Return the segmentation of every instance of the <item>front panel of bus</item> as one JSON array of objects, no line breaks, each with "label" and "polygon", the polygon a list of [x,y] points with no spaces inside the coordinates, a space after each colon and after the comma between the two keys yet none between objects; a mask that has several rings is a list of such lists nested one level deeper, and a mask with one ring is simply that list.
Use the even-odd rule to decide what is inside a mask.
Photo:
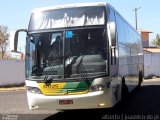
[{"label": "front panel of bus", "polygon": [[[108,71],[109,61],[108,56],[108,49],[107,32],[105,20],[105,7],[99,6],[101,7],[84,7],[65,9],[51,10],[40,12],[36,12],[32,14],[29,26],[29,33],[27,38],[26,53],[26,75],[27,79],[26,82],[29,105],[30,109],[46,109],[51,107],[53,109],[61,109],[84,108],[91,108],[111,106],[111,103],[105,101],[109,100],[111,99],[106,97],[106,93],[104,91],[109,93],[108,89],[110,85],[109,79],[107,79],[109,74]],[[59,106],[62,104],[72,104],[69,106]]]}]

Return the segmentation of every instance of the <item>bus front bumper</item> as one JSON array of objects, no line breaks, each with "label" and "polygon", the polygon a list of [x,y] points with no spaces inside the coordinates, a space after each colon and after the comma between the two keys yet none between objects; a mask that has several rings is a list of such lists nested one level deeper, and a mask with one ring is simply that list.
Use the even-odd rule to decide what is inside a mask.
[{"label": "bus front bumper", "polygon": [[59,110],[76,109],[81,109],[98,108],[103,108],[112,107],[111,98],[109,94],[109,90],[108,92],[104,91],[95,91],[97,92],[92,92],[85,94],[72,95],[54,96],[46,96],[42,94],[35,94],[27,92],[28,102],[30,111],[31,110],[37,109],[46,110]]}]

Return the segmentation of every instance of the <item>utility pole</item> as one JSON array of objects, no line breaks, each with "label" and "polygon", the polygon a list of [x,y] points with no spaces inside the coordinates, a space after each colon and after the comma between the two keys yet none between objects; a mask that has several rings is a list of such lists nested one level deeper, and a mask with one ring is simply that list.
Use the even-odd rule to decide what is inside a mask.
[{"label": "utility pole", "polygon": [[136,8],[132,11],[135,11],[135,19],[136,29],[137,31],[137,9],[138,11],[141,7],[137,8]]}]

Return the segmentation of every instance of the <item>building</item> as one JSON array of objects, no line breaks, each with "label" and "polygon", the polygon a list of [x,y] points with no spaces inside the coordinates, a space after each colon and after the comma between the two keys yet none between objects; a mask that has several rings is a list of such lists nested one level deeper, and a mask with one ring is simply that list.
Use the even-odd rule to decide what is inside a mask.
[{"label": "building", "polygon": [[145,48],[149,47],[149,34],[152,33],[152,32],[148,30],[140,29],[139,32],[141,36],[142,40],[143,47]]},{"label": "building", "polygon": [[152,34],[152,32],[148,30],[140,29],[139,32],[141,36],[142,40],[144,55],[144,78],[160,77],[160,66],[159,62],[160,58],[160,48],[152,47],[149,46],[149,36],[151,32]]}]

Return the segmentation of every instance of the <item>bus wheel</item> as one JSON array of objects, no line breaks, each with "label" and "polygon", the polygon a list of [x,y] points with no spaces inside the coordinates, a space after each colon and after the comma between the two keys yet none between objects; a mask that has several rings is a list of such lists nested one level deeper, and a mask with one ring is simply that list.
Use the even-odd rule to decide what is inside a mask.
[{"label": "bus wheel", "polygon": [[127,86],[125,82],[125,78],[123,76],[122,81],[122,85],[121,92],[121,96],[122,102],[125,102],[128,98],[129,93],[128,90]]},{"label": "bus wheel", "polygon": [[139,88],[140,88],[142,81],[143,83],[142,71],[140,71],[139,74],[138,87]]}]

